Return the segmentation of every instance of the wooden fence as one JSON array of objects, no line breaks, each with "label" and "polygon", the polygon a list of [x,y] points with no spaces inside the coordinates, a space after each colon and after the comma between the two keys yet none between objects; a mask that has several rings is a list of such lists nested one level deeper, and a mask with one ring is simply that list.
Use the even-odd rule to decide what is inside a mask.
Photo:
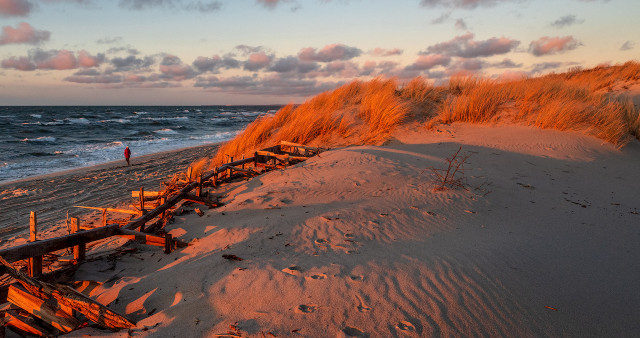
[{"label": "wooden fence", "polygon": [[[202,189],[205,185],[215,187],[219,184],[235,178],[258,175],[257,170],[244,167],[250,164],[255,168],[262,167],[266,169],[279,168],[304,160],[319,153],[321,149],[284,141],[277,145],[254,152],[254,156],[237,160],[230,158],[228,163],[222,165],[207,173],[202,173],[193,179],[189,169],[182,183],[184,187],[172,191],[168,189],[162,193],[145,193],[143,189],[131,195],[139,198],[138,210],[75,206],[85,208],[102,210],[103,224],[99,227],[83,230],[77,217],[70,220],[72,233],[59,237],[37,240],[37,215],[32,211],[30,218],[30,242],[22,245],[0,250],[0,276],[6,273],[18,281],[20,285],[11,284],[3,296],[0,291],[0,337],[4,337],[4,325],[21,334],[50,335],[53,327],[60,333],[70,332],[81,324],[73,315],[73,310],[82,312],[88,320],[107,328],[116,329],[135,327],[135,323],[126,317],[116,313],[66,286],[49,284],[36,278],[42,276],[43,255],[67,248],[73,248],[75,264],[84,260],[88,243],[114,236],[119,236],[151,245],[163,246],[166,254],[178,247],[185,247],[187,243],[175,240],[167,233],[162,236],[153,234],[159,226],[145,228],[148,222],[157,217],[164,218],[166,212],[180,202],[184,200],[202,204],[212,207],[219,204],[202,196]],[[6,301],[26,311],[48,324],[46,329],[3,308],[8,308]],[[106,211],[113,212],[124,212],[139,215],[124,225],[117,223],[107,224]],[[14,268],[10,263],[28,259],[28,275]],[[160,199],[152,210],[147,210],[145,200]],[[50,304],[54,298],[57,304]]]}]

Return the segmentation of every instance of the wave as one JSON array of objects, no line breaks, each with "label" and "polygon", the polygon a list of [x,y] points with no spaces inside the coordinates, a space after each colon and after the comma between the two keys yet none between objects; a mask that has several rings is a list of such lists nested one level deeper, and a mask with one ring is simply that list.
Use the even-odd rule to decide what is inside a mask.
[{"label": "wave", "polygon": [[98,122],[105,123],[114,122],[124,124],[132,123],[132,121],[133,120],[124,118],[122,119],[112,119],[102,120]]},{"label": "wave", "polygon": [[31,117],[38,118],[42,118],[42,115],[40,114],[30,114]]},{"label": "wave", "polygon": [[21,141],[25,142],[55,142],[56,140],[56,138],[51,136],[42,136],[44,137],[40,137],[33,139],[26,138]]},{"label": "wave", "polygon": [[166,134],[164,135],[173,134],[177,134],[179,133],[174,130],[169,128],[164,128],[162,129],[153,131],[154,133],[161,134]]},{"label": "wave", "polygon": [[66,121],[68,121],[73,124],[90,124],[90,121],[83,117],[81,118],[65,118]]},{"label": "wave", "polygon": [[180,116],[178,117],[146,117],[142,119],[157,121],[168,121],[183,120],[187,120],[190,118],[186,116]]}]

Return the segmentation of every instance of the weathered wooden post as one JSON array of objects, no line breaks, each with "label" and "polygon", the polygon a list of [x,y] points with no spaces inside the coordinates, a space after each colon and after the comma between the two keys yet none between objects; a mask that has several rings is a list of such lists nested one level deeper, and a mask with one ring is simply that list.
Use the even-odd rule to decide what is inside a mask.
[{"label": "weathered wooden post", "polygon": [[[161,196],[160,201],[160,205],[163,205],[165,202],[165,196]],[[166,211],[163,211],[161,215],[161,218],[164,219],[166,214]]]},{"label": "weathered wooden post", "polygon": [[171,253],[173,244],[172,236],[170,233],[166,233],[165,236],[165,242],[164,253],[167,254]]},{"label": "weathered wooden post", "polygon": [[186,173],[187,178],[187,182],[191,182],[191,180],[192,170],[193,170],[191,166],[189,166],[187,170],[187,175]]},{"label": "weathered wooden post", "polygon": [[[84,244],[80,244],[73,247],[74,259],[76,264],[77,264],[85,259],[86,255],[86,244],[82,243]],[[78,218],[76,217],[72,217],[71,220],[71,227],[72,233],[76,233],[80,231],[80,222]]]},{"label": "weathered wooden post", "polygon": [[106,215],[107,209],[105,208],[103,208],[102,213],[102,225],[103,227],[107,225],[107,220]]},{"label": "weathered wooden post", "polygon": [[[29,258],[28,273],[30,277],[36,277],[42,275],[42,266],[43,256],[37,256]],[[30,211],[30,241],[34,243],[37,239],[37,217],[35,211]]]},{"label": "weathered wooden post", "polygon": [[254,152],[254,167],[257,168],[258,166],[258,153],[256,152]]},{"label": "weathered wooden post", "polygon": [[198,183],[196,191],[196,196],[200,197],[202,193],[202,174],[200,173],[197,178],[197,183]]},{"label": "weathered wooden post", "polygon": [[[241,166],[242,169],[245,169],[245,166],[244,161]],[[245,155],[243,153],[242,158],[243,161],[245,159]]]},{"label": "weathered wooden post", "polygon": [[[230,179],[232,174],[232,170],[231,168],[233,167],[229,166],[228,165],[227,170],[228,178]],[[230,163],[234,161],[234,158],[231,156],[229,156],[230,161],[228,162]]]},{"label": "weathered wooden post", "polygon": [[140,216],[143,216],[145,212],[144,197],[144,188],[142,187],[141,186],[139,196],[139,200]]}]

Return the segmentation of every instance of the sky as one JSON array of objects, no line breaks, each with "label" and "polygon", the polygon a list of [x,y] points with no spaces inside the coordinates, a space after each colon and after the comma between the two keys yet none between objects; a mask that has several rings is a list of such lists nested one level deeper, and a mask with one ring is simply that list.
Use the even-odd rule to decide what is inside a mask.
[{"label": "sky", "polygon": [[578,67],[588,68],[603,64],[617,64],[640,59],[640,0],[631,0],[0,0],[0,105],[235,105],[300,103],[317,94],[354,80],[367,80],[380,76],[397,78],[400,85],[418,76],[437,84],[445,83],[451,76],[466,74],[505,79],[559,72]]}]

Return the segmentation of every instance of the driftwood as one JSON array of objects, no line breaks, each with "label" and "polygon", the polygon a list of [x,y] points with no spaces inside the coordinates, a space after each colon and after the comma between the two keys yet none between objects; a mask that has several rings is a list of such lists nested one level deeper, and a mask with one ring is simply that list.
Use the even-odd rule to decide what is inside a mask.
[{"label": "driftwood", "polygon": [[[118,236],[129,239],[149,245],[165,247],[166,243],[166,238],[132,230],[124,229],[119,229],[119,233]],[[173,239],[170,244],[172,248],[175,247],[180,248],[187,247],[188,243],[178,240]]]},{"label": "driftwood", "polygon": [[34,319],[31,317],[24,316],[14,311],[5,312],[4,325],[19,334],[23,336],[25,334],[29,334],[37,336],[46,337],[53,336],[53,333],[46,329],[35,323]]},{"label": "driftwood", "polygon": [[59,307],[57,303],[42,299],[31,294],[22,288],[11,285],[7,297],[8,301],[28,312],[32,315],[39,318],[48,324],[59,330],[60,332],[67,333],[72,331],[83,323],[73,317],[71,313],[66,311]]},{"label": "driftwood", "polygon": [[184,198],[183,197],[184,200],[208,206],[211,208],[215,208],[220,206],[220,204],[215,201],[212,201],[206,198],[197,196],[192,194],[186,194]]},{"label": "driftwood", "polygon": [[104,327],[111,329],[119,329],[136,327],[136,323],[129,319],[100,304],[85,296],[81,293],[68,286],[59,284],[54,286],[54,285],[34,279],[15,269],[4,259],[0,256],[0,262],[8,273],[33,295],[43,299],[54,299],[60,304],[84,314],[86,318]]},{"label": "driftwood", "polygon": [[[154,200],[159,198],[163,196],[165,193],[160,191],[144,191],[144,199],[147,200]],[[131,197],[135,198],[139,198],[140,194],[140,191],[131,191]]]}]

